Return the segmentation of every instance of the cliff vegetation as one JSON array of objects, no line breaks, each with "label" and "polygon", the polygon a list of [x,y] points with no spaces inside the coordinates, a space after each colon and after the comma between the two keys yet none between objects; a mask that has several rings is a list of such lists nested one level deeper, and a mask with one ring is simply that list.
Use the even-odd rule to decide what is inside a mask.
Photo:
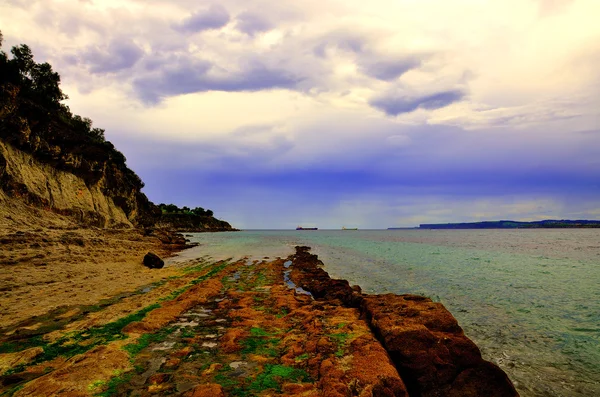
[{"label": "cliff vegetation", "polygon": [[161,211],[161,216],[156,225],[176,231],[195,231],[199,232],[208,230],[213,231],[229,231],[234,230],[228,222],[221,220],[215,218],[212,210],[202,208],[198,207],[191,209],[185,206],[180,208],[173,204],[166,204],[162,203],[157,206]]}]

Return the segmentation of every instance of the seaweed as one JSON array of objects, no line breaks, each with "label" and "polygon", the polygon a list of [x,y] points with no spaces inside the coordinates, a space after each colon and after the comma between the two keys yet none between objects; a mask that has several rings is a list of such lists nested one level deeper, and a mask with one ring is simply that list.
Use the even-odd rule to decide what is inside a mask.
[{"label": "seaweed", "polygon": [[254,381],[250,384],[249,389],[258,392],[269,389],[273,389],[280,393],[281,390],[281,383],[293,381],[294,382],[309,382],[312,380],[306,371],[283,365],[266,364],[262,373],[258,375]]}]

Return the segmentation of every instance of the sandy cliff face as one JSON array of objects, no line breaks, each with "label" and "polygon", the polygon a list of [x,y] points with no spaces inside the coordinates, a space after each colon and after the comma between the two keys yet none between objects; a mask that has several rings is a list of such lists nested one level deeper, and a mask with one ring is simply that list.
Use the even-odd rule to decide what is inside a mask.
[{"label": "sandy cliff face", "polygon": [[[83,177],[39,161],[31,154],[19,149],[8,143],[0,141],[0,203],[12,197],[24,201],[28,204],[62,214],[72,216],[77,220],[85,224],[102,227],[131,227],[133,223],[138,223],[140,216],[140,210],[137,197],[140,193],[134,189],[125,190],[114,188],[119,186],[118,175],[110,175],[110,171],[105,169],[110,164],[104,164],[102,168],[94,172],[97,176],[95,181],[86,181]],[[76,167],[79,159],[71,157],[71,164]]]}]

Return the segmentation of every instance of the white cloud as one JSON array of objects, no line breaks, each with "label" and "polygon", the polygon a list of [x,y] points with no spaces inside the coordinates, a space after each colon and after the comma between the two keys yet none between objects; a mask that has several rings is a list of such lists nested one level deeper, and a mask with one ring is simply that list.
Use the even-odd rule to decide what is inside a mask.
[{"label": "white cloud", "polygon": [[[59,68],[64,80],[89,96],[102,96],[107,85],[120,90],[121,101],[135,103],[140,98],[133,93],[132,80],[148,79],[145,90],[157,73],[179,57],[202,59],[211,63],[213,72],[243,70],[253,57],[268,71],[280,71],[291,79],[298,78],[298,84],[271,83],[315,98],[335,116],[339,108],[366,108],[383,93],[394,89],[399,97],[418,98],[434,92],[460,90],[468,95],[467,103],[400,116],[405,121],[418,119],[435,123],[445,123],[473,128],[509,121],[510,125],[553,122],[557,118],[578,116],[584,102],[574,94],[600,79],[595,68],[584,66],[592,63],[590,54],[599,52],[600,27],[594,17],[600,12],[600,3],[593,0],[554,1],[540,0],[476,1],[472,0],[438,1],[308,1],[301,4],[281,3],[269,8],[266,1],[240,2],[231,0],[207,5],[205,10],[195,11],[196,3],[189,1],[161,2],[121,1],[85,2],[65,1],[31,2],[26,11],[13,3],[0,4],[0,14],[12,17],[0,19],[7,41],[31,43]],[[102,59],[103,65],[66,64],[65,55],[75,56],[91,48],[110,48],[125,37],[144,51],[145,57],[136,63],[128,59]],[[155,93],[160,97],[177,97],[164,103],[156,117],[169,113],[188,129],[198,125],[192,114],[182,118],[179,106],[189,108],[209,102],[185,91],[161,87],[165,94]],[[267,120],[247,120],[245,112],[233,112],[225,106],[218,110],[211,106],[211,114],[223,120],[223,129],[232,124],[231,117],[239,118],[238,125]],[[230,92],[227,96],[231,102],[262,103],[274,95],[269,92],[255,92],[250,98],[242,93]],[[191,16],[201,25],[198,33],[191,35],[171,29]],[[114,68],[129,67],[108,79],[89,76],[87,67],[97,70],[107,66]],[[197,84],[198,89],[222,89],[223,84]],[[248,35],[237,30],[238,21],[245,21]],[[576,101],[568,109],[554,98]],[[294,106],[295,99],[290,95],[286,106]],[[226,25],[230,15],[236,23]],[[153,63],[155,69],[151,74],[147,68]],[[579,65],[573,65],[573,57],[578,57]],[[38,17],[31,20],[32,9]],[[212,93],[200,94],[212,99]]]}]

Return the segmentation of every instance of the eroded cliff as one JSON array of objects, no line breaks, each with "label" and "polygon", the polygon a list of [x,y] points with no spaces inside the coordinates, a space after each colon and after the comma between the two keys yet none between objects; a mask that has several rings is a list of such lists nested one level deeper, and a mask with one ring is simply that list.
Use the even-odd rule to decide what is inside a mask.
[{"label": "eroded cliff", "polygon": [[[40,161],[32,154],[16,148],[12,144],[0,141],[0,186],[4,194],[0,198],[0,202],[4,202],[9,198],[22,200],[29,204],[62,214],[73,216],[81,223],[102,227],[130,227],[134,224],[148,222],[152,217],[153,212],[151,205],[142,193],[136,190],[134,186],[127,187],[124,180],[109,162],[98,166],[96,180],[87,180],[83,177]],[[84,161],[70,155],[72,164],[83,165]]]}]

